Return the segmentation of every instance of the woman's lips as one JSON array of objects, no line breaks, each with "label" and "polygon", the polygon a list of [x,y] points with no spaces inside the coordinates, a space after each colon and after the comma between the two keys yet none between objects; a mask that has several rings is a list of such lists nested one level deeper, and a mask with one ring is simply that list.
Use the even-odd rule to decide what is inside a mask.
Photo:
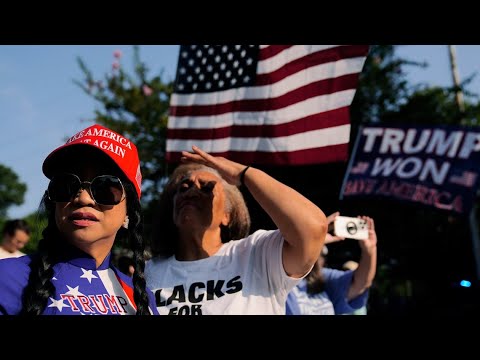
[{"label": "woman's lips", "polygon": [[83,227],[87,227],[92,225],[98,221],[94,221],[87,219],[75,219],[77,220],[73,220],[72,223],[77,226]]},{"label": "woman's lips", "polygon": [[94,214],[87,212],[73,212],[69,217],[69,219],[74,225],[84,227],[90,226],[97,222],[98,222],[98,220]]}]

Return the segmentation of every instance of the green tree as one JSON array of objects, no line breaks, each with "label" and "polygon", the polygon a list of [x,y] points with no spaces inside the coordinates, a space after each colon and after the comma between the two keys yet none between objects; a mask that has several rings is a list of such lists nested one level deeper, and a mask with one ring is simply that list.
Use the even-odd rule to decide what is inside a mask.
[{"label": "green tree", "polygon": [[0,218],[5,218],[7,213],[8,208],[14,205],[20,205],[23,203],[25,194],[27,189],[27,185],[19,181],[19,178],[17,174],[9,168],[5,166],[0,164]]},{"label": "green tree", "polygon": [[397,111],[402,103],[406,102],[412,91],[406,78],[405,66],[413,66],[426,67],[427,64],[405,59],[398,58],[395,53],[396,46],[392,45],[372,45],[359,78],[359,82],[355,96],[350,111],[353,125],[381,122],[386,113]]},{"label": "green tree", "polygon": [[454,92],[438,87],[430,88],[426,87],[416,91],[408,98],[406,103],[400,106],[397,111],[391,111],[385,114],[382,122],[394,122],[416,124],[460,124],[462,115],[455,101],[455,96]]},{"label": "green tree", "polygon": [[30,225],[31,231],[30,235],[30,239],[26,246],[21,250],[27,254],[30,254],[36,251],[39,242],[42,237],[42,231],[46,228],[47,224],[47,217],[45,213],[41,208],[39,210],[30,214],[23,219]]},{"label": "green tree", "polygon": [[[357,91],[351,107],[352,129],[352,139],[356,137],[356,133],[359,125],[373,123],[390,123],[433,124],[452,124],[477,125],[480,114],[480,105],[477,95],[466,90],[468,86],[474,78],[475,74],[468,76],[460,85],[460,89],[453,86],[449,87],[433,87],[423,84],[412,84],[407,81],[405,69],[409,66],[415,66],[424,68],[428,67],[428,63],[399,58],[394,52],[398,46],[390,45],[372,45],[360,77]],[[465,94],[465,111],[461,112],[455,99],[456,90],[460,90]]]},{"label": "green tree", "polygon": [[133,46],[133,56],[134,64],[133,75],[129,75],[121,65],[121,53],[115,51],[111,74],[106,74],[103,80],[96,80],[82,58],[76,58],[85,78],[81,81],[74,80],[76,84],[82,88],[84,92],[95,99],[102,106],[95,110],[95,121],[127,136],[136,144],[139,154],[143,179],[142,194],[142,200],[144,204],[149,204],[158,198],[164,180],[169,173],[168,167],[165,161],[166,139],[166,134],[170,96],[173,90],[173,82],[164,82],[163,77],[163,70],[158,74],[149,77],[148,67],[141,61],[138,46]]}]

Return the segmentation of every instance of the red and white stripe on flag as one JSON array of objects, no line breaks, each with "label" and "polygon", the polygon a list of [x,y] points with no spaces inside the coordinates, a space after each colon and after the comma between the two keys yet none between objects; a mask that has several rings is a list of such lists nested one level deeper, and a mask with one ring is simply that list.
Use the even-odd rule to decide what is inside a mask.
[{"label": "red and white stripe on flag", "polygon": [[191,151],[192,145],[196,145],[213,155],[226,157],[235,161],[252,164],[287,165],[301,165],[343,161],[347,159],[350,134],[350,121],[349,110],[368,51],[368,45],[190,45],[181,47],[175,89],[171,99],[167,133],[166,158],[168,162],[178,162],[182,151]]}]

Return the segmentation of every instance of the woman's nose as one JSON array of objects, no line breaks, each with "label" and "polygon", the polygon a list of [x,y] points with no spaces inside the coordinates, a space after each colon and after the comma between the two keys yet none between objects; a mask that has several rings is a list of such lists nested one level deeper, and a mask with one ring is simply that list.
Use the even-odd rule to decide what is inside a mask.
[{"label": "woman's nose", "polygon": [[76,202],[84,204],[88,204],[92,203],[94,204],[95,202],[91,195],[90,196],[90,192],[82,187],[83,188],[80,188],[74,199],[74,202]]}]

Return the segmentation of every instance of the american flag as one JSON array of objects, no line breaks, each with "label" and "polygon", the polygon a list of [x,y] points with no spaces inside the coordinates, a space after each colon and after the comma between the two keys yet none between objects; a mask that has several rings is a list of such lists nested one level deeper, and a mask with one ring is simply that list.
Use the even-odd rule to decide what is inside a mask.
[{"label": "american flag", "polygon": [[370,165],[370,163],[368,162],[357,162],[357,163],[350,171],[351,174],[365,174],[367,171]]},{"label": "american flag", "polygon": [[452,183],[462,186],[467,187],[471,187],[475,184],[477,177],[478,174],[476,172],[468,171],[462,171],[464,172],[460,175],[452,175],[449,180]]},{"label": "american flag", "polygon": [[178,162],[182,150],[191,151],[192,145],[196,145],[213,155],[226,157],[232,160],[250,164],[295,165],[314,164],[346,160],[348,156],[348,145],[350,134],[349,107],[355,94],[359,74],[362,70],[368,51],[368,45],[184,45],[180,49],[174,93],[171,98],[167,137],[167,161]]}]

